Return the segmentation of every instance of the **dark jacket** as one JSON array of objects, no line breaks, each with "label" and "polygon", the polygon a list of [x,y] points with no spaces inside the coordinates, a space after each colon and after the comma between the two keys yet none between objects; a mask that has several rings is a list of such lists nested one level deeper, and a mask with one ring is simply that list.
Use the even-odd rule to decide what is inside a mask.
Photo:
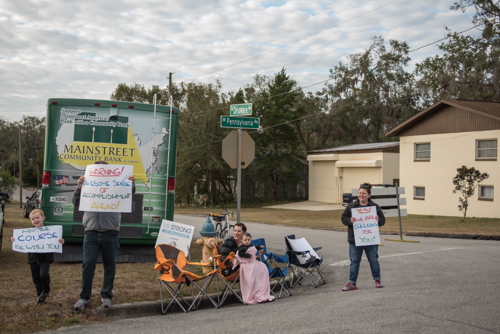
[{"label": "dark jacket", "polygon": [[226,239],[223,244],[221,250],[221,261],[224,261],[228,255],[232,252],[236,252],[237,251],[239,246],[236,241],[234,237],[229,237],[231,238]]},{"label": "dark jacket", "polygon": [[237,255],[238,255],[243,258],[252,258],[252,255],[245,252],[250,248],[252,247],[256,247],[253,245],[246,246],[242,244],[242,245],[239,246],[237,250]]},{"label": "dark jacket", "polygon": [[[359,200],[355,200],[349,204],[344,211],[341,217],[341,220],[344,225],[348,227],[348,237],[347,239],[349,243],[355,243],[354,236],[353,225],[351,222],[352,213],[351,210],[358,207],[365,207],[359,204]],[[376,208],[377,214],[379,218],[378,227],[385,225],[385,217],[379,205],[375,203],[369,197],[367,206],[375,206]]]},{"label": "dark jacket", "polygon": [[[117,212],[97,212],[85,211],[83,217],[82,222],[85,229],[86,230],[106,231],[111,230],[120,231],[121,213]],[[81,189],[77,187],[74,193],[73,199],[73,203],[75,207],[79,207],[81,194]],[[135,192],[135,185],[133,185],[132,190],[132,194],[136,193]]]}]

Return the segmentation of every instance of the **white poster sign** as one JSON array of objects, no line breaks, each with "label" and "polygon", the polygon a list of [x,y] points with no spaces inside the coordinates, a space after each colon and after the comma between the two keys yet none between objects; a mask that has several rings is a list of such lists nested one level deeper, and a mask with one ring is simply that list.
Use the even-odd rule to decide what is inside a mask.
[{"label": "white poster sign", "polygon": [[352,208],[352,216],[356,219],[353,225],[355,242],[356,246],[380,245],[380,239],[378,223],[375,218],[377,214],[375,206],[370,206],[368,207]]},{"label": "white poster sign", "polygon": [[194,232],[194,226],[187,225],[167,220],[163,220],[160,229],[155,246],[155,249],[158,244],[167,244],[176,247],[184,252],[186,256],[188,256],[191,243]]},{"label": "white poster sign", "polygon": [[17,252],[26,253],[62,253],[63,245],[59,241],[62,237],[62,225],[55,225],[53,226],[46,226],[38,228],[18,229],[13,229],[13,236],[14,240],[12,243],[12,250]]},{"label": "white poster sign", "polygon": [[85,179],[81,190],[80,211],[109,212],[132,212],[132,181],[127,179],[133,175],[133,166],[127,165],[112,165],[98,164],[96,165],[87,165],[85,172]]}]

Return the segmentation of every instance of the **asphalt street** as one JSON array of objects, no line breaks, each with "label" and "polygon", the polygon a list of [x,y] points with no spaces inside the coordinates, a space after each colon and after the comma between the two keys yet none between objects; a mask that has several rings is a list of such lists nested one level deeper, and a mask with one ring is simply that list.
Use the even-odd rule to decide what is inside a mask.
[{"label": "asphalt street", "polygon": [[[500,290],[497,285],[500,274],[500,242],[472,240],[411,237],[406,238],[420,243],[385,241],[385,238],[395,239],[394,235],[381,237],[383,244],[379,249],[383,288],[376,290],[366,258],[362,260],[357,291],[342,292],[341,288],[347,283],[349,271],[347,233],[252,223],[247,223],[248,230],[256,238],[265,237],[269,252],[283,253],[285,249],[284,236],[291,234],[306,238],[313,247],[322,246],[323,266],[327,284],[315,288],[305,285],[292,289],[293,296],[280,299],[270,303],[246,306],[241,304],[226,305],[219,309],[205,308],[189,313],[173,313],[121,320],[93,325],[61,328],[56,333],[94,333],[98,332],[127,334],[132,333],[225,333],[229,331],[240,333],[262,332],[281,333],[500,333]],[[206,217],[175,215],[175,221],[196,226],[196,239]]]}]

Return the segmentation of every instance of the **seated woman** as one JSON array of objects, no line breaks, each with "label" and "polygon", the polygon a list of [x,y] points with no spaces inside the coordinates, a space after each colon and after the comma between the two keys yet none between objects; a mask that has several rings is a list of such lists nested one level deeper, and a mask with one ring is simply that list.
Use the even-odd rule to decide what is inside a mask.
[{"label": "seated woman", "polygon": [[243,243],[237,250],[236,257],[240,263],[240,280],[241,292],[243,300],[246,304],[252,304],[261,303],[274,300],[274,297],[270,293],[269,272],[265,264],[256,260],[256,255],[257,251],[256,247],[251,244],[252,238],[249,233],[243,233]]},{"label": "seated woman", "polygon": [[[235,223],[233,230],[233,237],[226,239],[222,245],[221,252],[221,261],[223,262],[230,253],[232,252],[236,253],[240,244],[242,243],[242,238],[243,234],[247,231],[245,224],[241,223]],[[229,269],[223,270],[222,274],[225,276],[230,276],[239,269],[239,266],[234,267],[236,268],[231,269],[232,265],[228,265]]]}]

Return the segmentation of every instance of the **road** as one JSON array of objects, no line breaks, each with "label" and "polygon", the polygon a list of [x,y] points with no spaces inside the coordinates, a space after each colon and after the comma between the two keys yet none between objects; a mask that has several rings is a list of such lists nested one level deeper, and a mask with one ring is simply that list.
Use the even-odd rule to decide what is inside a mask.
[{"label": "road", "polygon": [[[238,333],[266,332],[273,333],[500,333],[500,290],[497,285],[500,274],[500,243],[496,241],[485,241],[412,237],[407,239],[421,241],[416,243],[385,241],[379,251],[384,289],[375,289],[367,260],[362,260],[357,291],[342,292],[341,288],[348,282],[348,248],[346,232],[339,232],[249,223],[247,227],[255,238],[266,237],[268,251],[283,253],[285,248],[284,235],[294,234],[298,237],[305,237],[313,247],[321,246],[327,284],[319,287],[303,286],[293,289],[294,295],[271,303],[245,306],[240,304],[224,306],[220,309],[207,308],[188,313],[171,313],[165,316],[154,316],[122,320],[93,325],[61,328],[56,333],[94,333],[98,332],[128,334],[169,332],[174,333],[224,333],[231,331]],[[176,222],[194,225],[200,230],[206,218],[183,215],[175,215]],[[380,236],[384,240],[396,236]]]}]

